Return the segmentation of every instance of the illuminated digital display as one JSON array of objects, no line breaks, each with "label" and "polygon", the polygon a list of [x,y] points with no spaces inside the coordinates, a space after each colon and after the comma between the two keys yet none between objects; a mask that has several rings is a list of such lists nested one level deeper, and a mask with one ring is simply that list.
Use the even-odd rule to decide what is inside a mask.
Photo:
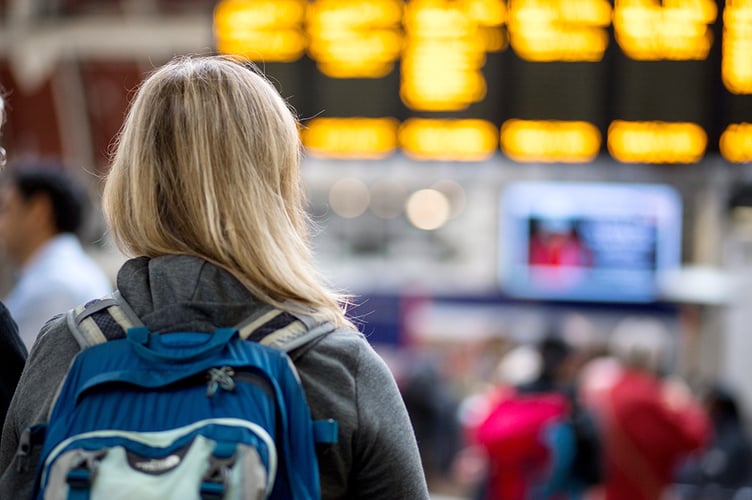
[{"label": "illuminated digital display", "polygon": [[659,297],[658,284],[664,273],[675,271],[681,265],[681,233],[682,205],[679,193],[667,185],[643,184],[553,182],[515,182],[506,187],[499,201],[499,239],[501,251],[499,255],[499,278],[504,289],[512,296],[541,299],[634,302],[651,302]]},{"label": "illuminated digital display", "polygon": [[382,159],[398,152],[419,160],[482,161],[500,153],[517,162],[585,163],[604,153],[624,163],[689,164],[700,162],[708,153],[718,153],[730,163],[752,162],[752,0],[436,0],[222,0],[216,4],[213,29],[218,52],[245,55],[258,64],[297,110],[302,122],[301,137],[310,154],[324,158]]}]

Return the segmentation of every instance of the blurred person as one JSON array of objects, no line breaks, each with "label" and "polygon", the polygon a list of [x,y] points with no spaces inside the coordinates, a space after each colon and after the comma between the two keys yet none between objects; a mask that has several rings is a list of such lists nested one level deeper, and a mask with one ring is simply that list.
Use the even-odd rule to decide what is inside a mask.
[{"label": "blurred person", "polygon": [[580,401],[579,390],[577,383],[580,360],[580,354],[561,337],[558,332],[553,331],[537,345],[542,360],[540,374],[535,380],[518,388],[519,394],[561,394],[566,398],[568,407],[565,414],[545,429],[545,442],[550,454],[548,476],[539,490],[544,498],[554,497],[574,499],[581,498],[590,490],[601,483],[603,479],[602,441],[594,417]]},{"label": "blurred person", "polygon": [[455,458],[461,447],[462,437],[458,415],[459,399],[450,385],[450,380],[441,370],[442,361],[439,356],[414,354],[410,361],[410,365],[400,379],[399,386],[418,441],[420,454],[427,480],[432,492],[450,489],[451,469]]},{"label": "blurred person", "polygon": [[[117,290],[149,330],[166,335],[176,331],[213,331],[218,327],[232,325],[267,310],[267,304],[292,314],[301,313],[318,322],[326,334],[289,353],[298,372],[314,419],[336,419],[339,427],[336,444],[317,449],[322,498],[385,498],[428,499],[428,492],[412,427],[391,371],[345,314],[343,297],[329,289],[315,269],[308,239],[308,224],[300,181],[301,148],[296,118],[270,82],[250,64],[229,56],[179,57],[153,72],[140,86],[126,118],[104,190],[104,212],[117,245],[133,258],[125,262],[117,274]],[[22,498],[31,491],[39,449],[16,454],[22,431],[45,421],[56,390],[79,347],[63,317],[46,323],[32,352],[11,405],[0,443],[0,498]]]},{"label": "blurred person", "polygon": [[488,479],[478,497],[491,500],[500,498],[519,499],[553,498],[570,499],[581,498],[589,487],[600,480],[600,444],[594,424],[577,402],[573,385],[572,358],[571,348],[555,334],[546,337],[537,346],[519,346],[502,359],[499,369],[505,383],[495,394],[496,402],[491,404],[487,415],[478,426],[475,435],[478,443],[488,451]]},{"label": "blurred person", "polygon": [[467,447],[460,453],[458,468],[466,469],[465,461],[471,463],[473,479],[477,482],[473,498],[479,500],[492,500],[498,498],[523,499],[528,495],[531,481],[536,480],[542,465],[546,458],[540,435],[539,429],[544,421],[557,417],[563,408],[563,402],[558,399],[534,406],[526,405],[515,397],[518,386],[531,382],[540,374],[542,362],[540,354],[532,345],[520,344],[509,349],[499,360],[491,386],[481,394],[474,395],[462,403],[461,415],[467,436]]},{"label": "blurred person", "polygon": [[0,302],[0,423],[4,422],[9,406],[22,372],[27,356],[27,350],[20,338],[17,325],[11,316],[4,304]]},{"label": "blurred person", "polygon": [[582,381],[588,406],[596,413],[604,437],[605,471],[604,495],[606,500],[659,500],[667,493],[679,463],[691,453],[701,448],[709,440],[711,429],[708,414],[683,381],[676,377],[666,377],[670,345],[667,331],[658,321],[649,318],[629,317],[621,321],[612,333],[609,345],[611,359],[596,359],[583,370]]},{"label": "blurred person", "polygon": [[703,403],[707,409],[712,423],[712,438],[702,450],[685,461],[679,470],[677,481],[678,489],[681,493],[681,498],[703,500],[722,500],[736,498],[740,490],[747,487],[752,493],[752,442],[736,395],[731,389],[720,384],[716,384],[703,399]]},{"label": "blurred person", "polygon": [[488,420],[490,414],[500,403],[513,396],[516,385],[532,381],[539,374],[541,361],[539,353],[530,345],[512,343],[504,348],[496,361],[495,365],[486,378],[481,378],[480,383],[460,401],[458,416],[462,432],[462,447],[457,454],[452,465],[452,473],[456,483],[462,485],[471,498],[479,500],[489,497],[490,464],[487,443],[480,439],[478,434],[481,425]]},{"label": "blurred person", "polygon": [[[27,355],[27,350],[18,333],[18,326],[11,316],[4,303],[0,302],[0,423],[4,422],[5,416],[24,366]],[[5,121],[5,102],[0,91],[0,129]],[[4,167],[6,160],[6,150],[0,146],[0,168]]]},{"label": "blurred person", "polygon": [[30,351],[42,326],[51,318],[79,304],[113,291],[111,282],[97,264],[83,249],[77,235],[83,227],[87,213],[88,195],[83,185],[58,162],[40,162],[17,164],[6,170],[0,192],[0,242],[7,256],[20,269],[15,284],[5,299],[5,303],[18,325],[22,340]]}]

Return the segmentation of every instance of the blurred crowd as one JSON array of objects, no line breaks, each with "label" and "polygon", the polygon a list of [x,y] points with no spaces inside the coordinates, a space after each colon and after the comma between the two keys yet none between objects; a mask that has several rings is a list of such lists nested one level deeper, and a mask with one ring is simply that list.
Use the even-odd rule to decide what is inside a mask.
[{"label": "blurred crowd", "polygon": [[[487,374],[484,381],[465,385],[454,379],[451,365],[458,361],[440,350],[422,349],[408,356],[411,361],[396,369],[402,393],[411,416],[431,491],[455,498],[478,500],[504,499],[711,500],[752,498],[752,448],[745,418],[733,388],[714,383],[704,387],[692,387],[673,370],[672,357],[675,347],[667,330],[648,317],[628,317],[620,321],[604,342],[584,346],[571,343],[556,325],[539,338],[530,342],[510,341],[484,348],[484,355],[475,359],[474,372]],[[484,368],[482,359],[494,359]]]}]

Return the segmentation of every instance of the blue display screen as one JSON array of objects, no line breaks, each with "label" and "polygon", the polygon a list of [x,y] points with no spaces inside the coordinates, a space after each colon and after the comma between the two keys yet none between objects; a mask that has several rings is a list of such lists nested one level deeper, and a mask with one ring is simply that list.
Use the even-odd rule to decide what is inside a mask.
[{"label": "blue display screen", "polygon": [[659,284],[662,273],[678,269],[681,264],[681,198],[671,186],[651,184],[543,183],[515,183],[502,193],[500,207],[499,272],[502,290],[512,296],[550,299],[625,302],[649,302],[658,299],[660,294]]}]

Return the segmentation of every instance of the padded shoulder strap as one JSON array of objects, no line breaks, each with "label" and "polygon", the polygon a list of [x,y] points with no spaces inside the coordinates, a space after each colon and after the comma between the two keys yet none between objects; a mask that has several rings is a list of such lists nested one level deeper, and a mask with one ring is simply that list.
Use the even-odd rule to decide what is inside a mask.
[{"label": "padded shoulder strap", "polygon": [[[141,321],[118,291],[99,299],[94,300],[68,311],[67,316],[67,324],[77,342],[82,349],[98,344],[106,342],[108,338],[112,338],[114,329],[123,336],[129,328],[144,326]],[[95,314],[103,311],[108,314]]]},{"label": "padded shoulder strap", "polygon": [[288,353],[304,345],[313,340],[334,330],[333,324],[328,323],[320,323],[310,316],[302,314],[295,314],[275,308],[267,305],[236,326],[241,338],[279,349]]}]

